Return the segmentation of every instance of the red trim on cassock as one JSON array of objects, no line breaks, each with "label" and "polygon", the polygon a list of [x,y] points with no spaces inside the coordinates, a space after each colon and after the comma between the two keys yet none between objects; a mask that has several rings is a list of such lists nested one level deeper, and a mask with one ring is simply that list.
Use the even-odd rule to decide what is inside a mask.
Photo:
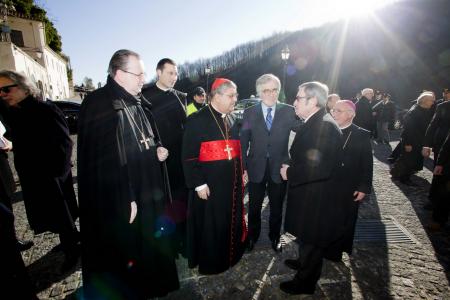
[{"label": "red trim on cassock", "polygon": [[241,146],[239,140],[219,140],[215,141],[201,142],[200,151],[198,159],[201,162],[223,160],[229,160],[228,153],[225,149],[228,147],[231,148],[230,154],[232,158],[240,157],[241,153]]}]

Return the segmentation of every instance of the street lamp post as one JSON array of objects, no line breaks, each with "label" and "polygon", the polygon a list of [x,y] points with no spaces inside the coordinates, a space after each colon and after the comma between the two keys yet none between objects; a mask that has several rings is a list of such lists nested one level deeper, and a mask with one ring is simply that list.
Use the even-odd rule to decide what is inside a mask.
[{"label": "street lamp post", "polygon": [[283,70],[283,77],[282,86],[283,98],[282,100],[284,101],[286,96],[285,91],[286,78],[287,68],[287,62],[288,60],[290,55],[290,51],[287,45],[282,49],[281,54],[281,59],[282,59],[284,63]]},{"label": "street lamp post", "polygon": [[208,96],[209,93],[209,76],[211,72],[211,68],[209,62],[206,66],[204,72],[205,70],[206,78],[206,92]]}]

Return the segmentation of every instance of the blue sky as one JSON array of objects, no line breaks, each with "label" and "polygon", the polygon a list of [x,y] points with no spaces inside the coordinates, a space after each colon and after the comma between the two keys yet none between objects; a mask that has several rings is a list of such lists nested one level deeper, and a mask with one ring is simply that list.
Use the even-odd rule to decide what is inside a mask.
[{"label": "blue sky", "polygon": [[157,61],[164,57],[170,57],[179,63],[216,56],[240,44],[266,37],[276,32],[293,31],[308,27],[316,26],[353,14],[360,15],[374,8],[396,0],[280,0],[276,1],[258,0],[229,0],[225,1],[187,0],[130,0],[126,1],[112,0],[79,0],[75,1],[55,0],[37,0],[38,4],[45,8],[62,37],[63,52],[70,56],[76,85],[80,83],[85,76],[92,78],[94,82],[105,82],[107,65],[111,56],[116,50],[124,48],[133,50],[141,54],[150,80],[154,75],[154,71]]}]

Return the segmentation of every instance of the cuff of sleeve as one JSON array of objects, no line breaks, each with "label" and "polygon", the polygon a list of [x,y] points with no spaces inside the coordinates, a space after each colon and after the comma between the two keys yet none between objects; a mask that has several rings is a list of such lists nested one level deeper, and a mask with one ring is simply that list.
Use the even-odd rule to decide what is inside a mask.
[{"label": "cuff of sleeve", "polygon": [[207,184],[202,184],[204,185],[197,186],[195,189],[195,191],[199,191],[202,190],[207,187]]}]

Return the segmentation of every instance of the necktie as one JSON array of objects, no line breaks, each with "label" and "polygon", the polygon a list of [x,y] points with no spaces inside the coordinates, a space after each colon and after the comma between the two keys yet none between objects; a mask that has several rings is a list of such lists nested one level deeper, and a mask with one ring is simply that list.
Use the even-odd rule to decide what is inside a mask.
[{"label": "necktie", "polygon": [[270,131],[272,124],[272,117],[271,113],[272,109],[270,106],[267,110],[266,121],[265,119],[266,125],[268,130]]}]

